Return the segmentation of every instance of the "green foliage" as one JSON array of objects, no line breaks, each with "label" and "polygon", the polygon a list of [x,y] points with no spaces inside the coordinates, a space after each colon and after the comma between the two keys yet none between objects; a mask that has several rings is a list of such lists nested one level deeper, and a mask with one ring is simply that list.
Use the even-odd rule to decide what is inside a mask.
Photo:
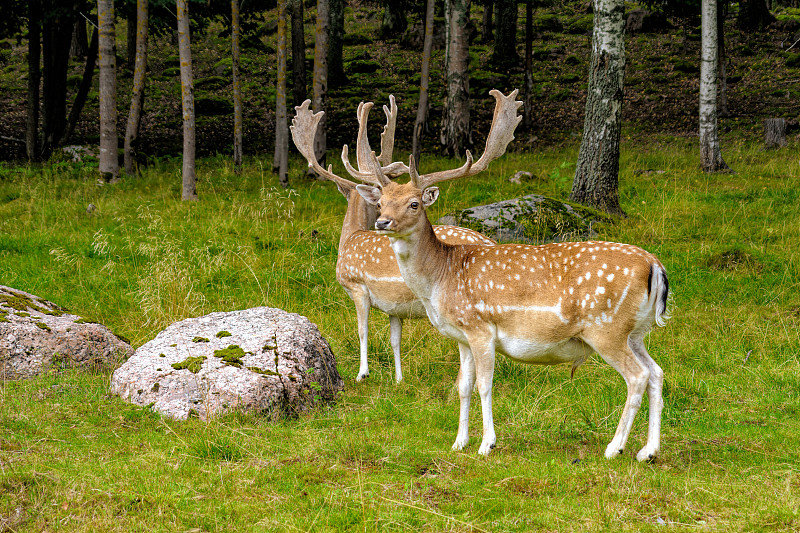
[{"label": "green foliage", "polygon": [[195,374],[199,372],[201,368],[203,363],[207,358],[206,356],[197,356],[195,357],[188,357],[183,361],[176,363],[172,363],[171,367],[177,370],[187,369],[191,372]]}]

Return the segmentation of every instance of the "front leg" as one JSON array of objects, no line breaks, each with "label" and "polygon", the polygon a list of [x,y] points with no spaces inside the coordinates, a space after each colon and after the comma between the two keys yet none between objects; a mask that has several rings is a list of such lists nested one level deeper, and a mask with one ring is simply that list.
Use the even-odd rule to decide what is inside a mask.
[{"label": "front leg", "polygon": [[456,383],[458,390],[460,401],[460,410],[458,431],[456,440],[452,447],[453,450],[458,451],[463,449],[467,444],[469,440],[468,428],[469,424],[469,413],[470,401],[475,382],[475,364],[472,352],[468,344],[459,343],[460,361],[460,367]]},{"label": "front leg", "polygon": [[475,365],[477,386],[481,401],[483,424],[483,436],[481,445],[478,452],[481,455],[488,455],[495,446],[496,442],[496,437],[493,420],[492,401],[493,376],[495,364],[495,346],[492,338],[483,338],[479,340],[470,339],[470,346],[473,354]]},{"label": "front leg", "polygon": [[390,341],[394,356],[395,368],[396,382],[401,382],[403,378],[401,366],[401,357],[400,353],[402,333],[402,319],[396,316],[389,315],[390,327]]},{"label": "front leg", "polygon": [[352,296],[356,308],[358,328],[358,332],[360,344],[360,361],[359,372],[357,376],[357,381],[361,381],[369,375],[368,360],[368,338],[369,316],[370,304],[367,296],[362,293],[358,294],[354,292]]}]

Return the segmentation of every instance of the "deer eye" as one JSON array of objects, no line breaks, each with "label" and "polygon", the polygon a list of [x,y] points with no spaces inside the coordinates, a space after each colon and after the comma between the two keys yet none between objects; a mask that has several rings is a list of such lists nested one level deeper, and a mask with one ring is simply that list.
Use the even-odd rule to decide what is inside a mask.
[{"label": "deer eye", "polygon": [[412,203],[408,206],[412,209],[418,209],[419,205],[419,203],[415,201],[414,202],[410,202]]}]

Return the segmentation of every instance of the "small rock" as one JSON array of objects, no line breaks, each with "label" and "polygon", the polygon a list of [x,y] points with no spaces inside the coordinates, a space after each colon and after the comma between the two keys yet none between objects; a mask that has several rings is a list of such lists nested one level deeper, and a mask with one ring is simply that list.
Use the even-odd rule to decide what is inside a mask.
[{"label": "small rock", "polygon": [[531,172],[523,171],[517,171],[512,177],[507,180],[511,183],[520,184],[524,181],[529,181],[533,178],[533,174]]},{"label": "small rock", "polygon": [[91,203],[87,205],[86,212],[87,214],[91,214],[96,211],[97,207],[93,204]]}]

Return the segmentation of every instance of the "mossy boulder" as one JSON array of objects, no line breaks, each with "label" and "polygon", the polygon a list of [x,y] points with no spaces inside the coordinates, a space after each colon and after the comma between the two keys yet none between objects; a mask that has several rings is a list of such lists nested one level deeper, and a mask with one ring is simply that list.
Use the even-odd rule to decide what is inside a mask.
[{"label": "mossy boulder", "polygon": [[448,214],[438,220],[436,224],[450,224],[470,228],[500,242],[523,242],[535,244],[576,240],[583,240],[594,236],[599,225],[614,222],[611,216],[587,207],[557,200],[539,195],[528,195],[523,197],[465,209]]}]

